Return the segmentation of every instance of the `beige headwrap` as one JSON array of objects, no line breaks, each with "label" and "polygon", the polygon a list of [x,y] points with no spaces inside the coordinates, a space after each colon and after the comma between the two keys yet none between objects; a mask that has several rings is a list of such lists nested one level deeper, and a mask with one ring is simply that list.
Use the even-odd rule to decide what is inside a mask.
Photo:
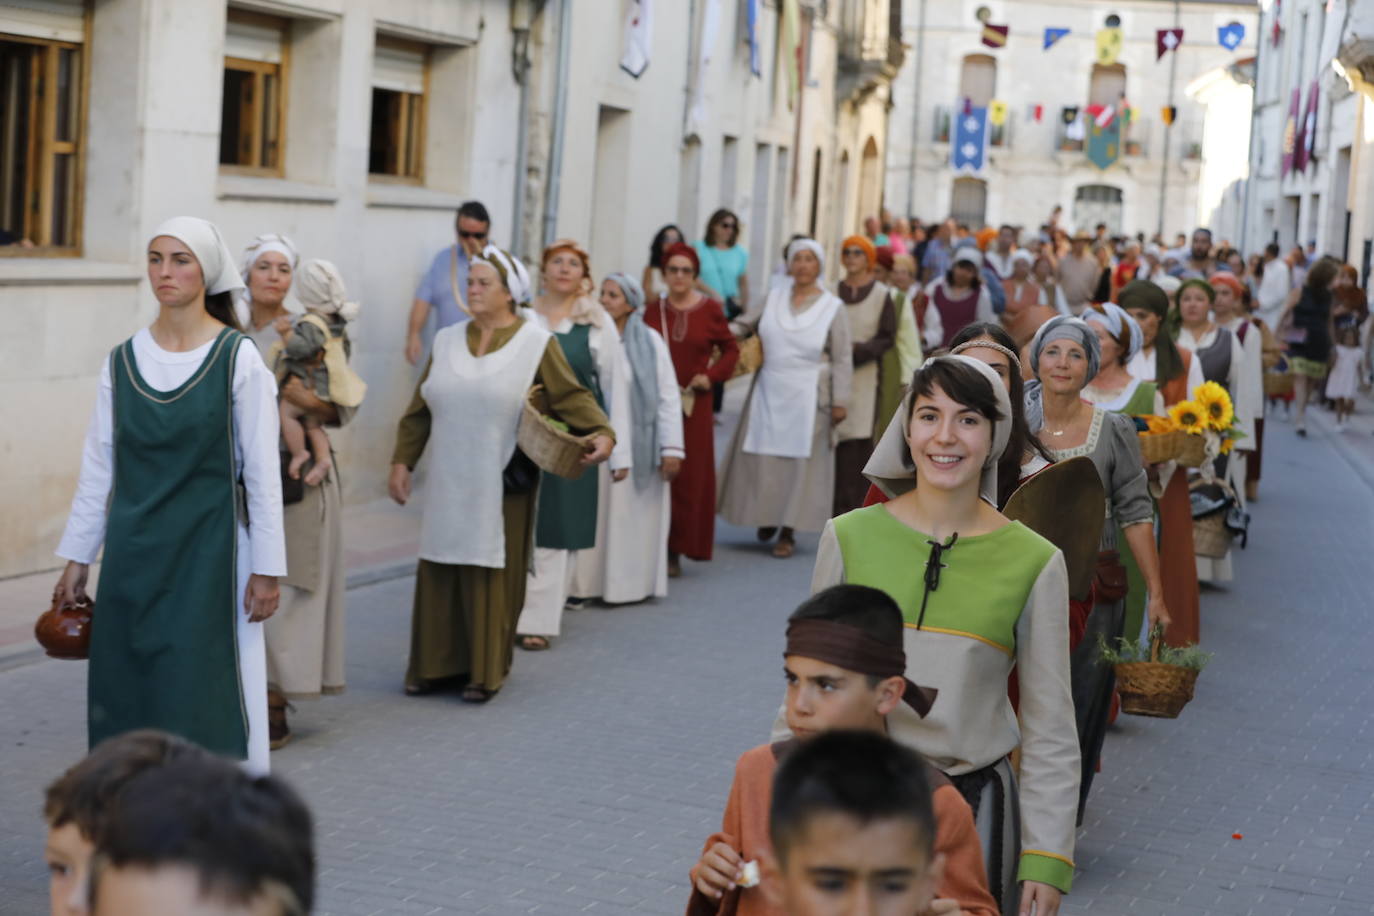
[{"label": "beige headwrap", "polygon": [[353,321],[361,311],[359,304],[348,300],[346,287],[334,263],[321,259],[308,259],[297,272],[295,283],[296,295],[303,306],[309,310],[328,315],[337,315],[345,321]]},{"label": "beige headwrap", "polygon": [[208,221],[196,217],[181,216],[169,219],[158,226],[150,236],[150,240],[160,237],[175,238],[187,246],[200,264],[207,296],[244,288],[244,282],[235,267],[234,259],[217,227]]},{"label": "beige headwrap", "polygon": [[[916,488],[915,468],[906,439],[913,403],[913,393],[909,387],[907,392],[864,469],[863,474],[891,499]],[[1005,384],[988,364],[974,358],[960,355],[932,357],[924,363],[923,369],[940,360],[949,361],[972,367],[991,385],[1002,420],[993,421],[991,447],[983,465],[980,483],[980,496],[995,507],[997,496],[997,467],[1009,441],[1012,422],[1012,408]]]}]

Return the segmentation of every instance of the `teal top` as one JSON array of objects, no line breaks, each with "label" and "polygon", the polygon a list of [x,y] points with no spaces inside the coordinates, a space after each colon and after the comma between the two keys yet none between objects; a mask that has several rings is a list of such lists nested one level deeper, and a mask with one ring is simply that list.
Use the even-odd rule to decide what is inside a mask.
[{"label": "teal top", "polygon": [[723,297],[739,298],[739,278],[746,272],[748,265],[748,251],[741,245],[737,244],[728,249],[713,248],[702,239],[692,243],[699,256],[701,264],[700,280]]}]

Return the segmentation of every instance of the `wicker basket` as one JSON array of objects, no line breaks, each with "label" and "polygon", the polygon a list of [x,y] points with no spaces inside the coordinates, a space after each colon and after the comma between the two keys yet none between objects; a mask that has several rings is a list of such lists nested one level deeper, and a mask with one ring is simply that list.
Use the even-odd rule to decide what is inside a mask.
[{"label": "wicker basket", "polygon": [[1165,718],[1177,718],[1182,709],[1193,697],[1199,670],[1159,662],[1160,638],[1157,634],[1151,641],[1151,661],[1146,661],[1115,664],[1116,688],[1121,700],[1121,710],[1126,714]]},{"label": "wicker basket", "polygon": [[1200,518],[1194,519],[1193,525],[1194,535],[1194,547],[1196,555],[1216,559],[1225,557],[1230,548],[1234,535],[1226,524],[1227,511],[1221,510]]},{"label": "wicker basket", "polygon": [[587,467],[581,460],[586,450],[586,439],[555,428],[544,419],[551,415],[543,385],[533,385],[527,394],[519,424],[517,436],[517,445],[541,470],[568,479],[578,479]]},{"label": "wicker basket", "polygon": [[739,354],[738,361],[732,373],[732,379],[757,371],[763,364],[763,351],[761,341],[758,335],[754,334],[738,342]]},{"label": "wicker basket", "polygon": [[1263,376],[1263,385],[1264,393],[1267,398],[1283,397],[1292,394],[1294,389],[1294,382],[1292,374],[1288,372],[1265,372]]},{"label": "wicker basket", "polygon": [[1204,436],[1181,433],[1175,460],[1182,466],[1195,468],[1200,467],[1206,462],[1206,444]]},{"label": "wicker basket", "polygon": [[1161,464],[1174,459],[1178,456],[1182,438],[1186,435],[1177,429],[1161,433],[1147,433],[1143,432],[1138,434],[1143,458],[1146,464]]}]

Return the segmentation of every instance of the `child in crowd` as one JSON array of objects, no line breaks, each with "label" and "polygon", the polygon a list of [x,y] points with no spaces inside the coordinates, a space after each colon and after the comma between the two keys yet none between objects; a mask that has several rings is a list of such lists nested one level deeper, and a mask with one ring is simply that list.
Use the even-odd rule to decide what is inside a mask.
[{"label": "child in crowd", "polygon": [[208,758],[210,753],[180,738],[156,730],[138,730],[107,739],[49,786],[45,792],[44,813],[48,828],[45,855],[50,875],[51,913],[55,916],[75,916],[88,913],[87,902],[89,870],[95,842],[120,793],[131,780],[148,771],[175,765],[182,760]]},{"label": "child in crowd", "polygon": [[[887,714],[903,700],[924,718],[936,693],[906,681],[902,614],[893,600],[883,591],[863,586],[836,585],[809,598],[789,618],[784,668],[787,684],[785,715],[793,739],[748,750],[739,759],[720,831],[707,840],[701,858],[691,872],[693,891],[687,910],[689,916],[712,914],[792,914],[801,911],[781,907],[750,880],[757,864],[770,856],[768,816],[774,774],[780,763],[801,746],[832,730],[859,730],[885,735]],[[998,909],[990,892],[970,805],[945,777],[922,760],[918,766],[934,789],[935,849],[945,860],[943,876],[934,882],[943,900],[935,911],[995,915]]]},{"label": "child in crowd", "polygon": [[946,862],[936,847],[937,828],[927,767],[917,754],[876,733],[839,731],[822,735],[796,749],[782,764],[774,781],[768,826],[774,852],[768,866],[770,888],[780,911],[793,916],[831,916],[837,914],[908,916],[953,912],[934,899]]},{"label": "child in crowd", "polygon": [[1354,410],[1354,401],[1360,382],[1365,373],[1363,354],[1360,344],[1358,327],[1348,326],[1338,332],[1335,346],[1332,353],[1332,366],[1326,382],[1326,395],[1335,405],[1338,429],[1343,428]]},{"label": "child in crowd", "polygon": [[311,912],[314,903],[315,865],[312,818],[303,801],[283,782],[273,776],[251,777],[233,762],[207,754],[183,757],[165,766],[144,771],[131,778],[115,798],[98,831],[90,881],[91,916],[182,916],[213,913],[217,916],[302,916]]},{"label": "child in crowd", "polygon": [[[307,313],[294,319],[278,318],[277,330],[283,340],[272,349],[267,362],[274,366],[279,385],[294,375],[320,400],[342,407],[356,407],[361,402],[367,386],[349,364],[351,342],[346,331],[347,323],[358,316],[359,304],[347,301],[347,292],[337,268],[329,261],[313,259],[302,264],[295,282],[296,294]],[[290,455],[288,474],[298,479],[305,464],[313,458],[314,465],[305,476],[305,484],[313,486],[323,482],[332,464],[330,442],[318,419],[301,407],[283,398],[279,402],[281,433]]]}]

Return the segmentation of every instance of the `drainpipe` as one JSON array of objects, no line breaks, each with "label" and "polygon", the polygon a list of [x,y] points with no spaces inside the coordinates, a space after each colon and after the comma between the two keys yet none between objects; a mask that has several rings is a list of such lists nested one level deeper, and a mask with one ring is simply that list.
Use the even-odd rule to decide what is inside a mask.
[{"label": "drainpipe", "polygon": [[916,185],[918,148],[923,114],[921,110],[922,68],[924,60],[924,46],[927,0],[921,0],[919,9],[915,60],[913,67],[915,74],[912,110],[913,114],[907,200],[904,218],[910,218],[915,212],[914,194]]},{"label": "drainpipe", "polygon": [[513,230],[510,250],[518,256],[523,253],[525,229],[524,221],[528,160],[528,122],[530,69],[529,42],[533,20],[543,7],[546,0],[539,0],[539,11],[532,9],[532,0],[513,0],[510,17],[513,42],[512,55],[513,76],[519,88],[518,117],[515,162],[514,198],[512,212]]},{"label": "drainpipe", "polygon": [[[1176,116],[1174,122],[1164,126],[1163,143],[1157,227],[1157,236],[1164,237],[1165,228],[1170,140],[1177,118]],[[1177,63],[1180,51],[1177,47],[1171,54],[1171,58],[1167,105],[1174,106]],[[1174,27],[1181,25],[1181,0],[1174,0]]]},{"label": "drainpipe", "polygon": [[561,188],[561,172],[567,116],[567,93],[571,29],[571,0],[559,0],[559,17],[558,21],[559,37],[552,141],[549,158],[548,181],[546,189],[542,247],[547,247],[556,239],[558,210]]}]

